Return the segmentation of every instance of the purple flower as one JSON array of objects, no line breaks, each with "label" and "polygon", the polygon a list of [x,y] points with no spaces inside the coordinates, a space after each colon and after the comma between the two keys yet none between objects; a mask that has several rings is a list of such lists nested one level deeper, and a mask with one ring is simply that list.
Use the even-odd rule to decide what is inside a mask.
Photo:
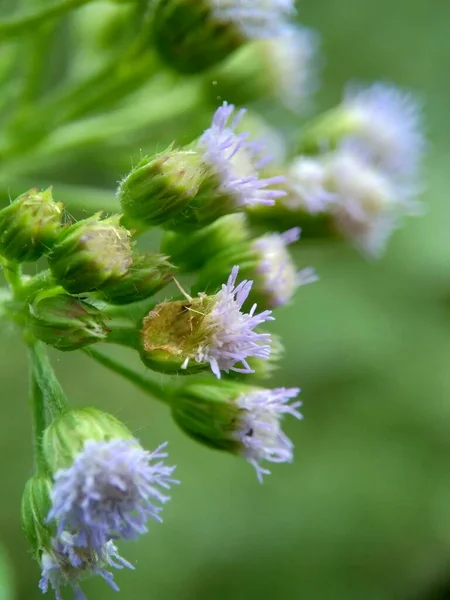
[{"label": "purple flower", "polygon": [[295,13],[294,0],[211,0],[213,14],[216,20],[226,23],[233,23],[240,29],[244,36],[250,39],[255,38],[262,38],[269,37],[277,33],[279,28],[283,25],[286,17]]},{"label": "purple flower", "polygon": [[345,94],[343,106],[353,124],[353,131],[343,140],[344,144],[361,155],[365,155],[378,166],[395,175],[408,177],[415,174],[425,149],[425,142],[422,130],[420,107],[412,95],[387,84],[377,83],[367,88],[359,86],[349,86]]},{"label": "purple flower", "polygon": [[262,483],[263,476],[271,472],[260,465],[261,461],[267,461],[275,463],[292,462],[293,458],[293,444],[281,429],[281,420],[287,413],[300,420],[302,416],[297,410],[301,405],[300,400],[290,404],[290,400],[296,398],[300,391],[298,388],[279,388],[275,389],[255,389],[238,397],[236,403],[241,410],[241,415],[235,433],[235,439],[241,443],[241,454],[255,468],[258,479]]},{"label": "purple flower", "polygon": [[283,205],[288,209],[294,211],[298,210],[313,214],[318,214],[326,211],[335,198],[335,194],[327,189],[327,174],[324,162],[316,158],[302,157],[298,157],[293,160],[288,170],[286,179],[287,197],[283,201]]},{"label": "purple flower", "polygon": [[314,282],[318,279],[314,269],[308,268],[298,271],[287,249],[288,245],[297,241],[300,237],[300,228],[296,227],[281,234],[271,233],[258,238],[253,244],[253,248],[260,254],[260,261],[257,269],[258,273],[258,291],[266,296],[268,304],[273,308],[285,305],[290,301],[298,286]]},{"label": "purple flower", "polygon": [[170,499],[160,489],[169,489],[171,484],[177,483],[171,476],[175,467],[165,465],[161,459],[167,458],[167,454],[163,450],[165,443],[152,452],[145,451],[136,440],[113,439],[109,441],[86,441],[83,450],[78,454],[69,468],[60,470],[55,474],[52,495],[52,507],[47,520],[56,520],[58,537],[66,531],[71,533],[77,546],[91,548],[100,553],[107,542],[112,539],[127,539],[134,538],[147,531],[146,523],[149,518],[161,521],[160,513],[163,507],[156,505],[165,503]]},{"label": "purple flower", "polygon": [[98,552],[89,547],[76,547],[74,537],[65,531],[60,537],[52,540],[52,547],[42,553],[41,562],[42,573],[38,588],[45,594],[50,586],[55,593],[56,600],[62,600],[60,588],[69,584],[73,591],[75,600],[87,600],[80,587],[79,581],[93,575],[99,575],[110,585],[113,590],[118,591],[119,589],[114,581],[112,573],[106,570],[107,566],[119,569],[125,568],[134,569],[132,565],[119,555],[116,547],[112,541],[108,541]]},{"label": "purple flower", "polygon": [[241,209],[246,206],[261,205],[273,205],[276,198],[286,195],[284,191],[268,189],[272,185],[280,184],[284,181],[284,177],[278,176],[267,178],[260,178],[258,171],[272,159],[266,155],[264,146],[261,141],[248,141],[249,133],[236,133],[236,128],[240,120],[245,113],[244,109],[238,111],[230,124],[229,122],[236,107],[225,102],[215,113],[210,128],[205,131],[198,141],[198,147],[203,156],[203,160],[211,169],[220,182],[220,192],[230,197],[234,204],[236,209]]},{"label": "purple flower", "polygon": [[[253,282],[245,280],[235,286],[239,268],[235,265],[227,282],[215,296],[212,305],[202,322],[199,337],[201,341],[198,346],[196,352],[185,360],[182,368],[186,368],[191,358],[197,362],[208,362],[214,375],[220,379],[222,369],[225,373],[230,370],[242,373],[254,373],[246,359],[250,357],[269,359],[271,348],[270,344],[271,336],[267,333],[258,333],[253,330],[265,321],[273,320],[270,309],[255,315],[257,305],[253,305],[249,313],[245,313],[240,310],[250,294]],[[235,367],[236,363],[241,363],[242,367]]]}]

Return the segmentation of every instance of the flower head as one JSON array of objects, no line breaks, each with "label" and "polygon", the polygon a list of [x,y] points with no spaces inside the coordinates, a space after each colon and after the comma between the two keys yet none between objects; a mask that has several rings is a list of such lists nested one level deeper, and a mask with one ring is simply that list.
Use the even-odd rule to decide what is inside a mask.
[{"label": "flower head", "polygon": [[286,198],[283,201],[283,205],[291,211],[301,210],[313,214],[323,213],[334,199],[334,194],[326,188],[326,181],[327,175],[324,163],[320,159],[298,156],[291,164],[288,170],[286,178],[286,187],[288,191]]},{"label": "flower head", "polygon": [[268,189],[272,185],[280,184],[284,181],[284,177],[278,176],[267,178],[260,178],[259,171],[272,159],[266,154],[264,144],[260,141],[249,141],[247,132],[237,134],[235,130],[240,120],[245,113],[244,109],[239,110],[230,123],[230,120],[235,110],[234,106],[224,102],[215,113],[210,127],[203,133],[198,142],[198,148],[202,152],[204,161],[215,174],[219,181],[220,192],[233,200],[236,210],[246,206],[263,205],[273,205],[276,198],[286,195],[284,191]]},{"label": "flower head", "polygon": [[300,420],[302,416],[297,410],[301,405],[300,401],[290,403],[301,391],[297,388],[278,388],[276,389],[254,389],[237,397],[236,404],[240,410],[238,424],[234,436],[241,446],[240,453],[245,457],[247,461],[255,467],[258,479],[262,482],[262,476],[271,472],[261,466],[261,461],[267,461],[275,463],[292,462],[293,458],[293,444],[281,429],[281,420],[284,415],[289,414]]},{"label": "flower head", "polygon": [[153,452],[146,451],[134,440],[113,439],[109,441],[86,441],[82,450],[75,458],[71,466],[55,473],[52,494],[52,507],[47,521],[57,520],[57,530],[60,537],[65,530],[71,533],[77,546],[93,548],[94,552],[101,553],[104,546],[110,539],[122,538],[127,539],[134,538],[147,531],[146,524],[149,517],[160,521],[161,507],[156,504],[165,504],[169,499],[160,489],[168,489],[175,480],[171,477],[175,467],[165,466],[162,460],[168,455],[162,451],[165,445],[160,446]]},{"label": "flower head", "polygon": [[119,589],[114,581],[113,575],[106,568],[111,567],[118,569],[126,568],[135,569],[132,565],[120,556],[115,545],[111,540],[105,543],[98,552],[89,547],[77,547],[73,536],[64,531],[61,536],[52,540],[51,547],[42,553],[41,562],[42,575],[39,584],[40,591],[47,593],[49,586],[54,590],[56,600],[62,600],[60,588],[67,585],[71,585],[75,600],[87,600],[80,587],[80,581],[92,575],[99,575],[110,585],[113,590],[118,591]]},{"label": "flower head", "polygon": [[353,151],[343,148],[335,152],[328,161],[327,168],[328,185],[335,195],[334,201],[330,208],[337,228],[342,234],[370,255],[378,255],[382,252],[389,236],[399,225],[401,216],[420,214],[419,203],[411,199],[414,190],[405,185],[399,185],[394,179],[372,165]]},{"label": "flower head", "polygon": [[249,39],[256,38],[266,38],[276,34],[281,26],[283,26],[285,19],[295,13],[295,9],[293,0],[211,0],[212,12],[215,19],[223,23],[232,23],[241,31],[245,38]]},{"label": "flower head", "polygon": [[[253,372],[246,359],[252,357],[268,359],[271,351],[270,340],[271,336],[267,333],[258,333],[254,331],[257,326],[269,320],[273,320],[270,309],[255,315],[256,307],[255,303],[248,314],[241,311],[242,307],[249,295],[254,282],[245,280],[236,285],[239,268],[234,266],[227,282],[216,295],[211,309],[205,317],[202,324],[204,332],[204,343],[200,344],[193,358],[197,362],[208,362],[214,375],[220,379],[221,370],[226,371],[230,370],[243,373],[249,373]],[[242,367],[236,367],[236,363],[241,363]],[[187,366],[189,359],[185,360]]]},{"label": "flower head", "polygon": [[164,302],[156,306],[144,320],[142,334],[142,347],[141,356],[144,363],[152,369],[168,373],[191,373],[211,369],[215,376],[220,379],[221,371],[233,371],[243,373],[253,373],[252,369],[246,360],[251,357],[266,359],[271,355],[270,334],[254,331],[260,324],[273,319],[270,309],[256,315],[256,303],[247,314],[241,310],[249,295],[254,282],[245,280],[236,285],[239,268],[234,266],[226,284],[215,295],[208,295],[202,292],[195,298],[186,295],[187,300]]},{"label": "flower head", "polygon": [[274,308],[284,305],[289,302],[298,286],[318,280],[314,270],[310,268],[304,269],[298,272],[286,246],[297,241],[300,237],[300,228],[296,227],[281,234],[271,233],[256,239],[253,245],[259,255],[259,260],[257,268],[259,292],[268,297],[268,304]]},{"label": "flower head", "polygon": [[343,105],[353,123],[352,131],[344,138],[343,143],[361,154],[366,155],[377,165],[396,175],[405,176],[414,175],[424,151],[425,143],[422,128],[420,110],[417,102],[411,95],[392,86],[380,83],[376,83],[369,88],[349,86],[345,94]]}]

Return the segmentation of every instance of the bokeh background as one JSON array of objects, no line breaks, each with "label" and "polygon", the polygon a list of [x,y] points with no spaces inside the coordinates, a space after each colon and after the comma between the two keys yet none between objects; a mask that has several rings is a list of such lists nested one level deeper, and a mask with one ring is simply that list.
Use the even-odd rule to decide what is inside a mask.
[{"label": "bokeh background", "polygon": [[[430,145],[426,168],[427,190],[423,197],[429,209],[424,217],[409,220],[403,230],[395,234],[384,258],[370,263],[342,243],[303,241],[296,250],[300,262],[316,266],[321,282],[300,290],[293,305],[278,311],[274,330],[283,336],[287,354],[274,384],[302,387],[304,421],[285,424],[297,450],[294,464],[277,466],[261,486],[245,461],[201,448],[177,430],[165,408],[80,354],[53,354],[56,369],[74,405],[93,404],[119,415],[149,448],[169,439],[170,457],[182,482],[164,513],[164,525],[154,524],[148,537],[121,546],[122,553],[136,565],[136,571],[117,574],[122,598],[129,600],[297,600],[436,600],[450,597],[450,526],[450,117],[450,3],[426,0],[321,0],[304,0],[299,7],[299,20],[321,32],[324,61],[317,109],[337,103],[347,80],[387,80],[416,91],[423,100]],[[38,566],[31,560],[20,526],[19,505],[24,483],[32,468],[25,351],[15,330],[3,323],[0,332],[0,384],[3,412],[0,422],[0,539],[10,560],[16,600],[38,600]],[[66,178],[91,185],[112,186],[122,173],[102,169],[103,156],[82,153]],[[55,77],[79,29],[66,22],[49,59]],[[95,9],[80,9],[77,21],[94,27],[113,8],[99,1]],[[108,600],[115,594],[100,580],[88,580],[83,587],[90,600]],[[93,65],[95,48],[78,57]],[[176,126],[184,126],[182,112]]]}]

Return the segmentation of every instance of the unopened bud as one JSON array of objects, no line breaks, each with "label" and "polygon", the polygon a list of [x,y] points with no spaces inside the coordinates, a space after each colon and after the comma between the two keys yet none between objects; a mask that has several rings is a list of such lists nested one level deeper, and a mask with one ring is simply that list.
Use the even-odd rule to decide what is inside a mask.
[{"label": "unopened bud", "polygon": [[46,522],[51,506],[51,495],[52,483],[50,479],[44,476],[36,475],[29,479],[26,484],[22,498],[21,511],[22,526],[26,537],[31,546],[34,555],[37,559],[41,550],[46,547],[50,547],[50,542],[51,534]]},{"label": "unopened bud", "polygon": [[67,229],[59,238],[48,259],[50,268],[55,279],[69,293],[80,293],[94,291],[107,284],[118,280],[126,273],[132,261],[132,255],[129,231],[119,224],[120,217],[116,216],[101,220],[99,213],[89,218],[78,222]]},{"label": "unopened bud", "polygon": [[75,297],[65,294],[58,294],[48,296],[44,293],[40,298],[39,294],[29,308],[28,326],[35,337],[47,344],[64,351],[76,350],[105,339],[108,333],[108,329],[105,324],[102,312],[94,306]]},{"label": "unopened bud", "polygon": [[9,205],[0,211],[0,254],[10,260],[21,262],[30,262],[38,260],[42,255],[49,252],[56,241],[62,227],[61,222],[63,213],[62,204],[53,201],[51,188],[41,192],[36,189],[32,189],[20,196]]}]

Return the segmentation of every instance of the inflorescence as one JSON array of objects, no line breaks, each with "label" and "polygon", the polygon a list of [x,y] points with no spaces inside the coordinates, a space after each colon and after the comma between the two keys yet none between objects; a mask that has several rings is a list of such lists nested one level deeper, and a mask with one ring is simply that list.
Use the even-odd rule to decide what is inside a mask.
[{"label": "inflorescence", "polygon": [[[39,587],[44,594],[50,589],[61,600],[63,586],[70,586],[76,600],[86,599],[80,584],[91,575],[100,575],[114,590],[119,590],[110,569],[135,568],[119,554],[117,544],[146,534],[149,522],[158,522],[175,483],[174,466],[167,464],[166,442],[149,452],[116,417],[91,407],[72,409],[47,358],[46,346],[63,351],[81,350],[168,406],[174,422],[198,443],[242,457],[254,467],[259,482],[270,473],[265,463],[292,463],[295,446],[281,428],[285,415],[300,419],[299,388],[266,388],[256,383],[271,376],[282,358],[282,342],[269,330],[276,310],[293,302],[299,287],[319,279],[313,267],[297,266],[296,242],[310,238],[347,240],[367,255],[378,257],[405,216],[420,214],[421,164],[426,148],[418,102],[409,94],[387,83],[348,86],[339,105],[301,125],[297,116],[306,112],[317,84],[318,35],[295,23],[293,0],[156,0],[144,33],[149,33],[162,69],[178,71],[178,84],[184,75],[197,75],[190,82],[206,107],[212,96],[206,92],[212,78],[227,98],[266,99],[290,115],[295,149],[291,152],[284,136],[260,115],[215,98],[205,131],[196,131],[188,145],[183,134],[165,150],[147,155],[134,145],[135,166],[121,179],[116,194],[117,214],[105,215],[101,204],[95,214],[77,221],[71,220],[62,202],[54,200],[52,188],[27,190],[0,211],[0,260],[8,285],[1,297],[1,312],[20,327],[30,353],[34,430],[35,472],[25,486],[22,503],[22,524],[42,573]],[[50,117],[62,139],[71,145],[70,112],[70,97],[77,99],[71,114],[89,113],[89,106],[80,104],[89,84],[67,94],[63,110]],[[102,77],[93,77],[92,108],[98,108],[113,88],[122,101],[135,87],[136,71],[123,69],[121,86],[101,88]],[[113,343],[133,349],[142,366],[130,369],[96,347]],[[138,249],[138,237],[159,226],[164,233],[158,253]],[[23,274],[22,265],[40,260],[48,266],[33,276]],[[91,117],[84,128],[105,135],[101,117]],[[124,60],[135,61],[140,45],[135,42]],[[43,151],[51,153],[52,142]]]}]

